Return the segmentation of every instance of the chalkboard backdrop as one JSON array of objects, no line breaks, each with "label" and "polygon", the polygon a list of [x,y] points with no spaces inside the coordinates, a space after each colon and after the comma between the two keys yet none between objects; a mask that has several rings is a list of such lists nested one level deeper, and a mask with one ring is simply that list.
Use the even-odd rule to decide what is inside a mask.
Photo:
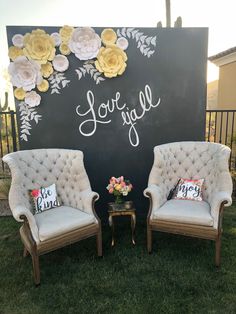
[{"label": "chalkboard backdrop", "polygon": [[[134,189],[127,199],[133,199],[139,213],[147,213],[147,202],[143,196],[143,190],[147,185],[148,177],[153,161],[153,147],[159,144],[176,141],[189,140],[204,140],[205,124],[206,78],[207,44],[208,31],[204,28],[113,28],[118,35],[127,38],[129,45],[126,51],[128,57],[126,70],[122,75],[111,79],[97,74],[93,67],[81,61],[72,54],[68,56],[69,68],[65,73],[52,75],[49,79],[51,88],[45,93],[41,93],[41,104],[27,113],[29,119],[24,120],[27,110],[18,100],[16,106],[20,138],[20,149],[47,148],[63,148],[78,149],[84,151],[85,166],[91,182],[92,189],[100,194],[100,199],[97,204],[97,208],[100,214],[105,213],[107,202],[114,198],[105,190],[110,177],[123,175],[133,183]],[[8,26],[7,30],[9,46],[12,46],[12,38],[14,34],[24,34],[38,28],[43,29],[49,34],[59,31],[59,27],[36,27]],[[99,36],[104,28],[93,28]]]}]

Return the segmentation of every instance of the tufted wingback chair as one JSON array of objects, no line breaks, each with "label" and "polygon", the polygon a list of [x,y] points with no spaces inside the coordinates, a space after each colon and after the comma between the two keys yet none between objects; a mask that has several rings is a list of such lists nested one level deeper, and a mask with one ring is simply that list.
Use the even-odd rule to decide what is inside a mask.
[{"label": "tufted wingback chair", "polygon": [[[39,255],[91,236],[97,236],[97,247],[98,255],[102,256],[101,223],[95,212],[94,205],[95,201],[99,198],[98,194],[92,191],[88,177],[84,167],[83,158],[83,153],[77,150],[57,149],[35,149],[11,153],[3,157],[3,161],[9,165],[12,176],[12,181],[9,196],[9,204],[13,215],[16,220],[24,223],[20,230],[21,239],[24,245],[24,256],[30,253],[32,257],[35,283],[37,286],[40,282]],[[59,200],[61,206],[34,215],[32,205],[29,196],[29,190],[35,189],[48,186],[55,183]]]},{"label": "tufted wingback chair", "polygon": [[[220,264],[220,256],[222,228],[221,228],[224,206],[230,206],[232,202],[231,196],[232,192],[232,182],[229,170],[228,163],[230,152],[229,148],[221,144],[205,142],[177,142],[156,146],[154,149],[154,162],[149,177],[148,185],[143,194],[150,199],[150,206],[147,221],[147,244],[148,252],[152,251],[152,231],[156,230],[166,232],[180,234],[212,240],[216,241],[216,253],[215,262],[218,267]],[[172,199],[167,201],[170,190],[175,186],[179,178],[192,179],[204,179],[203,196],[203,201],[181,200]]]}]

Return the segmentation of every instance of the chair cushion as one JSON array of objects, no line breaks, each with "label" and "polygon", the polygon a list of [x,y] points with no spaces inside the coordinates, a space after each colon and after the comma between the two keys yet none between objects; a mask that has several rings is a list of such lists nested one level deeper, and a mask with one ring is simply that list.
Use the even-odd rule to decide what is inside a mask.
[{"label": "chair cushion", "polygon": [[70,207],[64,206],[60,206],[62,207],[53,208],[47,211],[35,215],[35,219],[39,230],[39,237],[40,241],[44,241],[79,228],[83,227],[87,225],[92,224],[97,222],[95,217],[80,210]]},{"label": "chair cushion", "polygon": [[168,201],[162,206],[158,209],[154,210],[153,215],[153,219],[163,220],[168,221],[182,223],[186,223],[205,226],[213,226],[213,219],[210,213],[210,207],[208,203],[203,201],[199,202],[194,201],[190,200],[177,200],[173,199]]}]

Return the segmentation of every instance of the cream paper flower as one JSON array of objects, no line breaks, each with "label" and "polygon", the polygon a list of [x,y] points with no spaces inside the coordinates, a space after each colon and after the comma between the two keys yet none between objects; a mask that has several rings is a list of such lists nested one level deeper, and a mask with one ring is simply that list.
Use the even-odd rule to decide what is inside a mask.
[{"label": "cream paper flower", "polygon": [[66,56],[59,54],[57,55],[56,55],[52,62],[54,69],[59,72],[63,72],[67,70],[69,66],[69,62]]},{"label": "cream paper flower", "polygon": [[109,28],[110,29],[104,29],[101,34],[101,39],[103,44],[106,45],[115,44],[116,40],[117,40],[117,36],[114,30]]},{"label": "cream paper flower", "polygon": [[96,57],[98,53],[101,46],[101,40],[98,34],[95,33],[94,29],[93,29],[89,27],[83,27],[81,28],[75,28],[73,32],[70,40],[68,45],[70,49],[75,55],[78,59],[83,60],[88,60]]},{"label": "cream paper flower", "polygon": [[23,88],[24,91],[31,91],[37,85],[41,83],[43,78],[42,79],[42,75],[40,71],[40,65],[36,62],[32,60],[28,60],[25,56],[21,56],[16,58],[14,62],[11,62],[8,68],[8,72],[9,72],[11,78],[11,82],[14,86],[19,88]]},{"label": "cream paper flower", "polygon": [[124,72],[126,68],[127,64],[126,65],[127,57],[127,56],[125,52],[121,49],[115,45],[113,44],[114,45],[109,45],[105,47],[101,47],[99,53],[95,62],[95,66],[99,72],[104,73],[104,76],[108,78],[116,77],[118,75],[122,75]]},{"label": "cream paper flower", "polygon": [[119,39],[118,37],[116,44],[120,49],[125,50],[127,49],[129,44],[127,39],[124,37],[120,37]]},{"label": "cream paper flower", "polygon": [[34,107],[39,106],[39,105],[41,101],[41,96],[34,91],[30,91],[32,92],[26,93],[25,99],[25,103],[30,107]]},{"label": "cream paper flower", "polygon": [[55,43],[54,39],[43,30],[39,29],[35,29],[31,33],[27,33],[24,37],[24,43],[25,47],[23,49],[25,56],[36,61],[41,64],[44,64],[48,62],[46,61],[50,61],[54,59],[56,49],[55,48]]},{"label": "cream paper flower", "polygon": [[50,35],[53,39],[55,43],[55,46],[58,47],[60,46],[61,42],[61,38],[59,33],[55,32]]},{"label": "cream paper flower", "polygon": [[19,48],[22,48],[24,45],[24,36],[21,34],[16,34],[12,37],[12,41],[13,45]]}]

